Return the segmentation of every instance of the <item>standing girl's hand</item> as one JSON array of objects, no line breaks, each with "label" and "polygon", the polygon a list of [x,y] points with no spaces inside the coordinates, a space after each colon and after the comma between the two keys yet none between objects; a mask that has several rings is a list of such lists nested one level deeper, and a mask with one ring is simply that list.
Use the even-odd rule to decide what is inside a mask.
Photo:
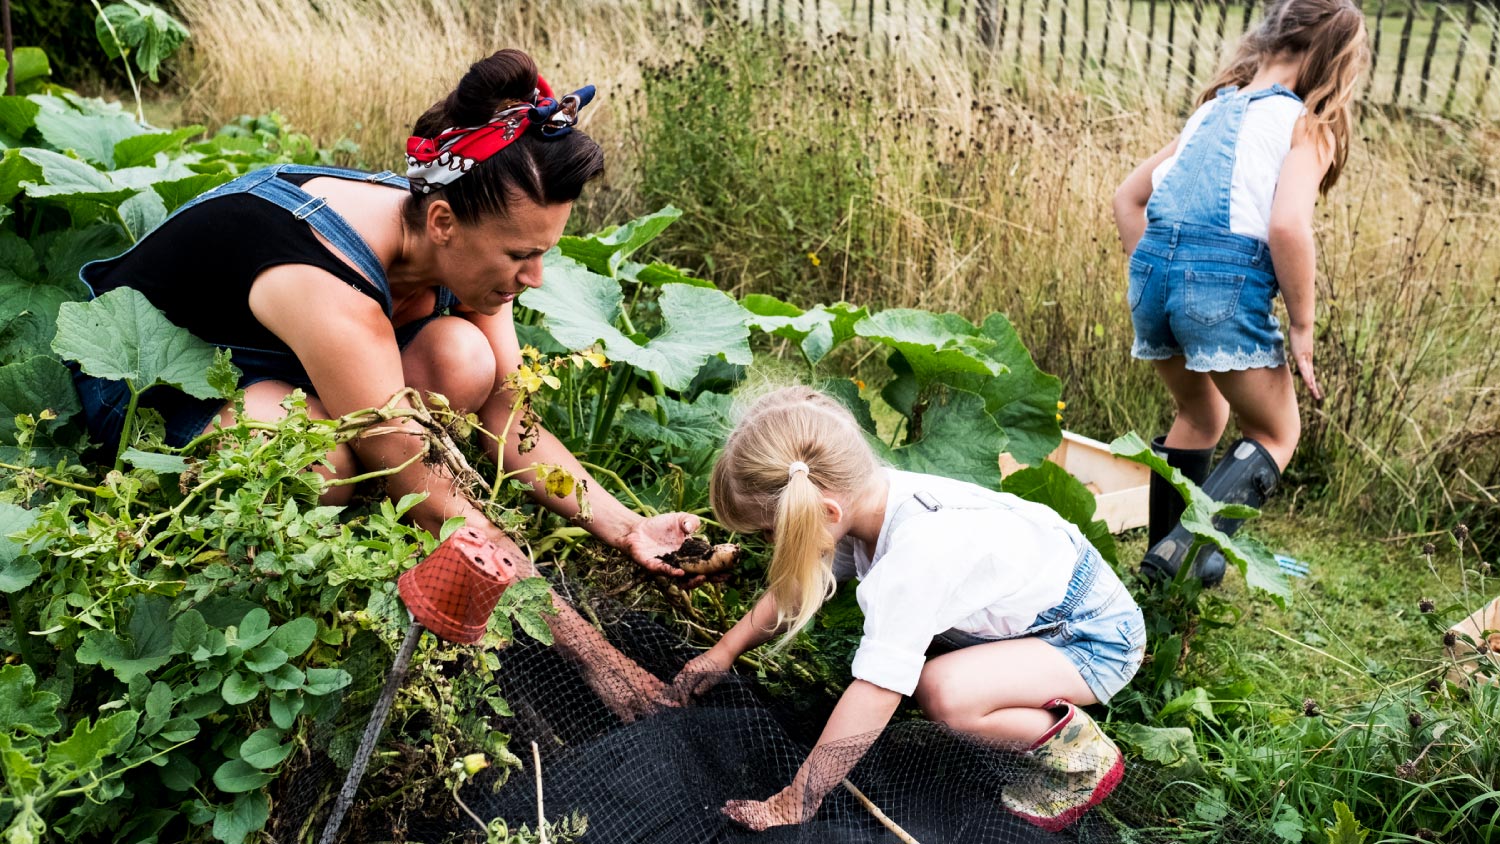
[{"label": "standing girl's hand", "polygon": [[1313,361],[1314,330],[1312,325],[1300,327],[1295,325],[1290,328],[1288,340],[1295,368],[1315,401],[1321,402],[1324,397],[1315,377]]}]

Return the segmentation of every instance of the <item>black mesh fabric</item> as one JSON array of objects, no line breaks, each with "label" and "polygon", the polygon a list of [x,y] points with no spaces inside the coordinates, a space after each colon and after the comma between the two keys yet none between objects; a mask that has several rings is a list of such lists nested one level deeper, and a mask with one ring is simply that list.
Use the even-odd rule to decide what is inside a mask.
[{"label": "black mesh fabric", "polygon": [[[477,820],[503,819],[511,830],[537,826],[537,786],[531,744],[539,748],[546,819],[555,824],[574,814],[587,818],[587,832],[574,840],[591,844],[642,844],[916,842],[923,844],[1051,844],[1055,842],[1221,841],[1234,843],[1264,840],[1225,817],[1214,831],[1178,829],[1200,789],[1186,786],[1172,773],[1130,760],[1123,781],[1104,802],[1061,830],[1048,831],[1010,812],[1001,801],[1007,789],[1039,789],[1057,778],[1022,749],[998,747],[914,717],[911,709],[881,733],[820,751],[824,763],[859,758],[847,778],[873,805],[873,810],[842,784],[831,789],[810,822],[756,832],[741,827],[720,812],[728,799],[765,799],[792,783],[836,699],[817,689],[789,704],[771,697],[751,676],[732,672],[687,705],[661,705],[661,692],[697,650],[645,613],[623,612],[591,604],[615,652],[588,655],[589,672],[562,651],[524,638],[500,652],[500,687],[514,714],[497,722],[523,763],[520,768],[484,770],[453,794],[436,789],[420,811],[392,815],[389,797],[403,787],[421,753],[405,745],[399,762],[371,770],[344,828],[340,841],[486,842]],[[275,842],[316,841],[343,775],[357,723],[326,734],[327,744],[284,779],[270,829]],[[646,670],[616,673],[598,667],[622,656]],[[355,690],[340,721],[362,708]],[[409,720],[402,728],[407,736],[422,726]]]}]

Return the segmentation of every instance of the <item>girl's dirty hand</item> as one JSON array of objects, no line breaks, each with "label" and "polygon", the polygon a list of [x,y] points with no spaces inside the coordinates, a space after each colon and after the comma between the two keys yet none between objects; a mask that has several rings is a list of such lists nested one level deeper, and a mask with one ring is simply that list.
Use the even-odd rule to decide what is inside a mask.
[{"label": "girl's dirty hand", "polygon": [[1295,368],[1315,401],[1321,402],[1325,396],[1317,383],[1314,371],[1313,358],[1314,331],[1312,326],[1301,327],[1293,326],[1289,333],[1289,342],[1291,355]]},{"label": "girl's dirty hand", "polygon": [[817,806],[808,804],[800,792],[788,787],[765,801],[737,800],[728,801],[720,811],[734,821],[751,830],[760,831],[777,826],[799,824],[809,819],[816,812]]},{"label": "girl's dirty hand", "polygon": [[[696,515],[678,512],[662,514],[639,521],[625,537],[622,547],[638,565],[653,573],[681,577],[685,572],[663,562],[660,556],[676,551],[688,537],[698,530],[701,521]],[[688,586],[696,586],[703,578],[696,578]]]},{"label": "girl's dirty hand", "polygon": [[730,666],[711,649],[690,661],[679,672],[667,693],[672,703],[685,704],[694,696],[704,694],[717,685]]}]

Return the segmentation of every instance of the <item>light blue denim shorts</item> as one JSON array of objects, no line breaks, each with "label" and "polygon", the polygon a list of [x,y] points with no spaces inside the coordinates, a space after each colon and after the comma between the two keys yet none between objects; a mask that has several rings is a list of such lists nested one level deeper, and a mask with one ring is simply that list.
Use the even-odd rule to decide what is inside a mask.
[{"label": "light blue denim shorts", "polygon": [[960,648],[1001,640],[1028,637],[1038,638],[1061,651],[1075,666],[1100,703],[1105,703],[1128,684],[1141,666],[1145,651],[1146,635],[1142,612],[1117,575],[1086,540],[1080,540],[1082,547],[1063,601],[1057,606],[1040,614],[1025,631],[995,640],[951,629],[934,637],[937,643],[948,648]]},{"label": "light blue denim shorts", "polygon": [[1272,311],[1272,303],[1279,290],[1267,244],[1255,238],[1188,224],[1152,223],[1129,259],[1129,300],[1135,337],[1131,355],[1137,359],[1161,360],[1184,355],[1188,371],[1217,372],[1284,366],[1286,360],[1280,323]]}]

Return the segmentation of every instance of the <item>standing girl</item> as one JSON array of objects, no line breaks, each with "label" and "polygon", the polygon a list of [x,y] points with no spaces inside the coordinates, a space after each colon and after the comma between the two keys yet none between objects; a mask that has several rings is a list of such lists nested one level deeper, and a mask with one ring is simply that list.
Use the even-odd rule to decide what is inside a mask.
[{"label": "standing girl", "polygon": [[[686,666],[674,684],[678,693],[700,692],[746,651],[782,633],[784,642],[805,626],[842,578],[858,577],[857,598],[865,617],[864,635],[852,663],[854,681],[839,701],[811,756],[787,788],[764,801],[732,801],[723,808],[732,818],[755,829],[807,821],[887,724],[904,695],[912,695],[931,719],[990,740],[1025,743],[1036,765],[1023,782],[1006,785],[999,798],[1008,809],[1049,830],[1066,827],[1108,794],[1124,772],[1120,751],[1078,706],[1106,701],[1127,683],[1142,663],[1145,635],[1141,612],[1108,565],[1074,527],[1047,507],[964,482],[881,467],[852,415],[836,401],[812,389],[794,386],[757,400],[731,434],[711,476],[711,500],[716,516],[734,531],[765,531],[774,541],[769,588],[757,605],[712,648]],[[948,652],[927,660],[932,646]]]},{"label": "standing girl", "polygon": [[[1259,506],[1274,491],[1300,437],[1300,417],[1278,319],[1272,313],[1272,298],[1281,291],[1289,314],[1291,357],[1312,398],[1323,399],[1313,368],[1315,250],[1311,221],[1316,197],[1335,185],[1347,158],[1352,125],[1351,102],[1368,59],[1364,16],[1352,0],[1274,0],[1261,24],[1243,39],[1227,67],[1208,86],[1180,136],[1134,170],[1115,194],[1114,212],[1123,245],[1130,254],[1129,297],[1135,333],[1132,357],[1152,361],[1175,401],[1178,413],[1168,434],[1153,443],[1157,451],[1216,500]],[[1183,565],[1193,537],[1177,523],[1185,505],[1164,479],[1152,477],[1149,549],[1142,570],[1152,577],[1173,577]],[[1223,579],[1224,557],[1209,551],[1194,562],[1190,572],[1211,586]],[[1209,473],[1212,456],[1232,410],[1243,437]],[[1216,525],[1229,534],[1240,522],[1221,519]]]}]

